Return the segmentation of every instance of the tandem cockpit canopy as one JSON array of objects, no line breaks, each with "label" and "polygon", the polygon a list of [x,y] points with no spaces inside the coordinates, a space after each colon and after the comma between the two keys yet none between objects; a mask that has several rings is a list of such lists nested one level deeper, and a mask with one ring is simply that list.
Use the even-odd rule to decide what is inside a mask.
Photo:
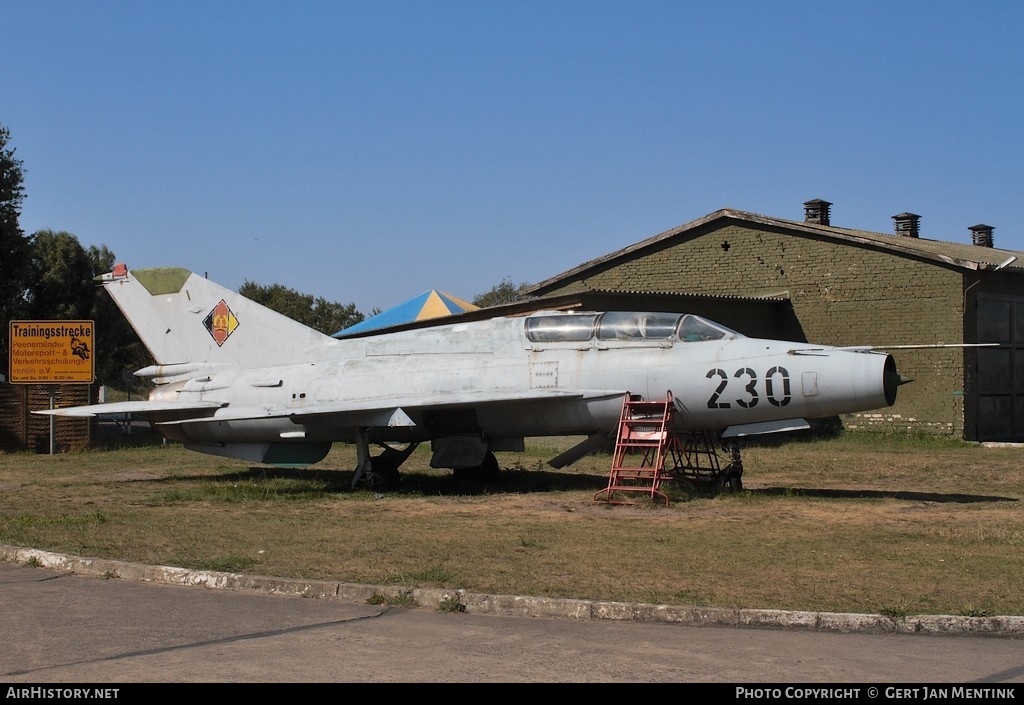
[{"label": "tandem cockpit canopy", "polygon": [[526,335],[531,342],[581,342],[595,338],[602,341],[619,340],[638,340],[695,342],[721,339],[729,337],[744,337],[740,333],[696,315],[664,312],[611,311],[603,313],[540,314],[526,318]]}]

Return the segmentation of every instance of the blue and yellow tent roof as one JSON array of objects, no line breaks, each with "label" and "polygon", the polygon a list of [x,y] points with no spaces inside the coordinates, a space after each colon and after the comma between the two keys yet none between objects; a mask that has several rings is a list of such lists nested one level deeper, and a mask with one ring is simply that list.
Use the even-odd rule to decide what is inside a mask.
[{"label": "blue and yellow tent roof", "polygon": [[480,309],[476,305],[441,291],[432,289],[404,303],[380,313],[334,334],[334,337],[341,337],[356,333],[456,314]]}]

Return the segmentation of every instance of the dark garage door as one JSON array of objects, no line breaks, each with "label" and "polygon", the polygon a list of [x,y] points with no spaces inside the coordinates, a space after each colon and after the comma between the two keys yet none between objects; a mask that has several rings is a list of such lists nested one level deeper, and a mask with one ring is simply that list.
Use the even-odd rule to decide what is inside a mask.
[{"label": "dark garage door", "polygon": [[978,441],[1024,442],[1024,297],[978,294],[978,343],[998,343],[998,347],[987,347],[978,349]]}]

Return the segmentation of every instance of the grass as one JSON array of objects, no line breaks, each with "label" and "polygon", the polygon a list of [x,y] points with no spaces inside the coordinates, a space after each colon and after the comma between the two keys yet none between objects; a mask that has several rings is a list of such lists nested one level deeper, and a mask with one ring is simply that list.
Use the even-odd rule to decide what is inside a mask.
[{"label": "grass", "polygon": [[192,453],[172,443],[56,455],[0,454],[0,543],[84,556],[252,574],[393,586],[443,588],[455,597],[440,608],[457,612],[459,591],[724,607],[751,607],[888,614],[1023,615],[1024,469],[1019,448],[992,448],[942,439],[849,435],[827,440],[801,440],[744,449],[744,491],[735,494],[695,493],[668,486],[671,505],[614,506],[592,500],[607,484],[610,457],[596,454],[557,472],[543,463],[573,442],[565,439],[535,439],[524,454],[499,454],[503,477],[491,484],[456,483],[450,472],[429,468],[429,451],[422,447],[404,464],[402,486],[386,493],[350,489],[355,451],[339,444],[322,463],[307,469],[277,469]]}]

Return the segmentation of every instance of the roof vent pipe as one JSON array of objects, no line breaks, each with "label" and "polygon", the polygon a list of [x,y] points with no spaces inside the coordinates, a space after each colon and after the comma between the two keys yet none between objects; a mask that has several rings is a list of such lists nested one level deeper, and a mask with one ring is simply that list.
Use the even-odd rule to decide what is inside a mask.
[{"label": "roof vent pipe", "polygon": [[895,222],[895,233],[899,236],[919,238],[919,223],[921,216],[913,213],[906,212],[891,216]]},{"label": "roof vent pipe", "polygon": [[820,199],[815,199],[804,202],[805,214],[805,222],[827,226],[830,226],[830,208],[833,203]]},{"label": "roof vent pipe", "polygon": [[994,227],[983,224],[978,224],[969,228],[972,234],[972,243],[977,246],[993,248],[993,235]]}]

